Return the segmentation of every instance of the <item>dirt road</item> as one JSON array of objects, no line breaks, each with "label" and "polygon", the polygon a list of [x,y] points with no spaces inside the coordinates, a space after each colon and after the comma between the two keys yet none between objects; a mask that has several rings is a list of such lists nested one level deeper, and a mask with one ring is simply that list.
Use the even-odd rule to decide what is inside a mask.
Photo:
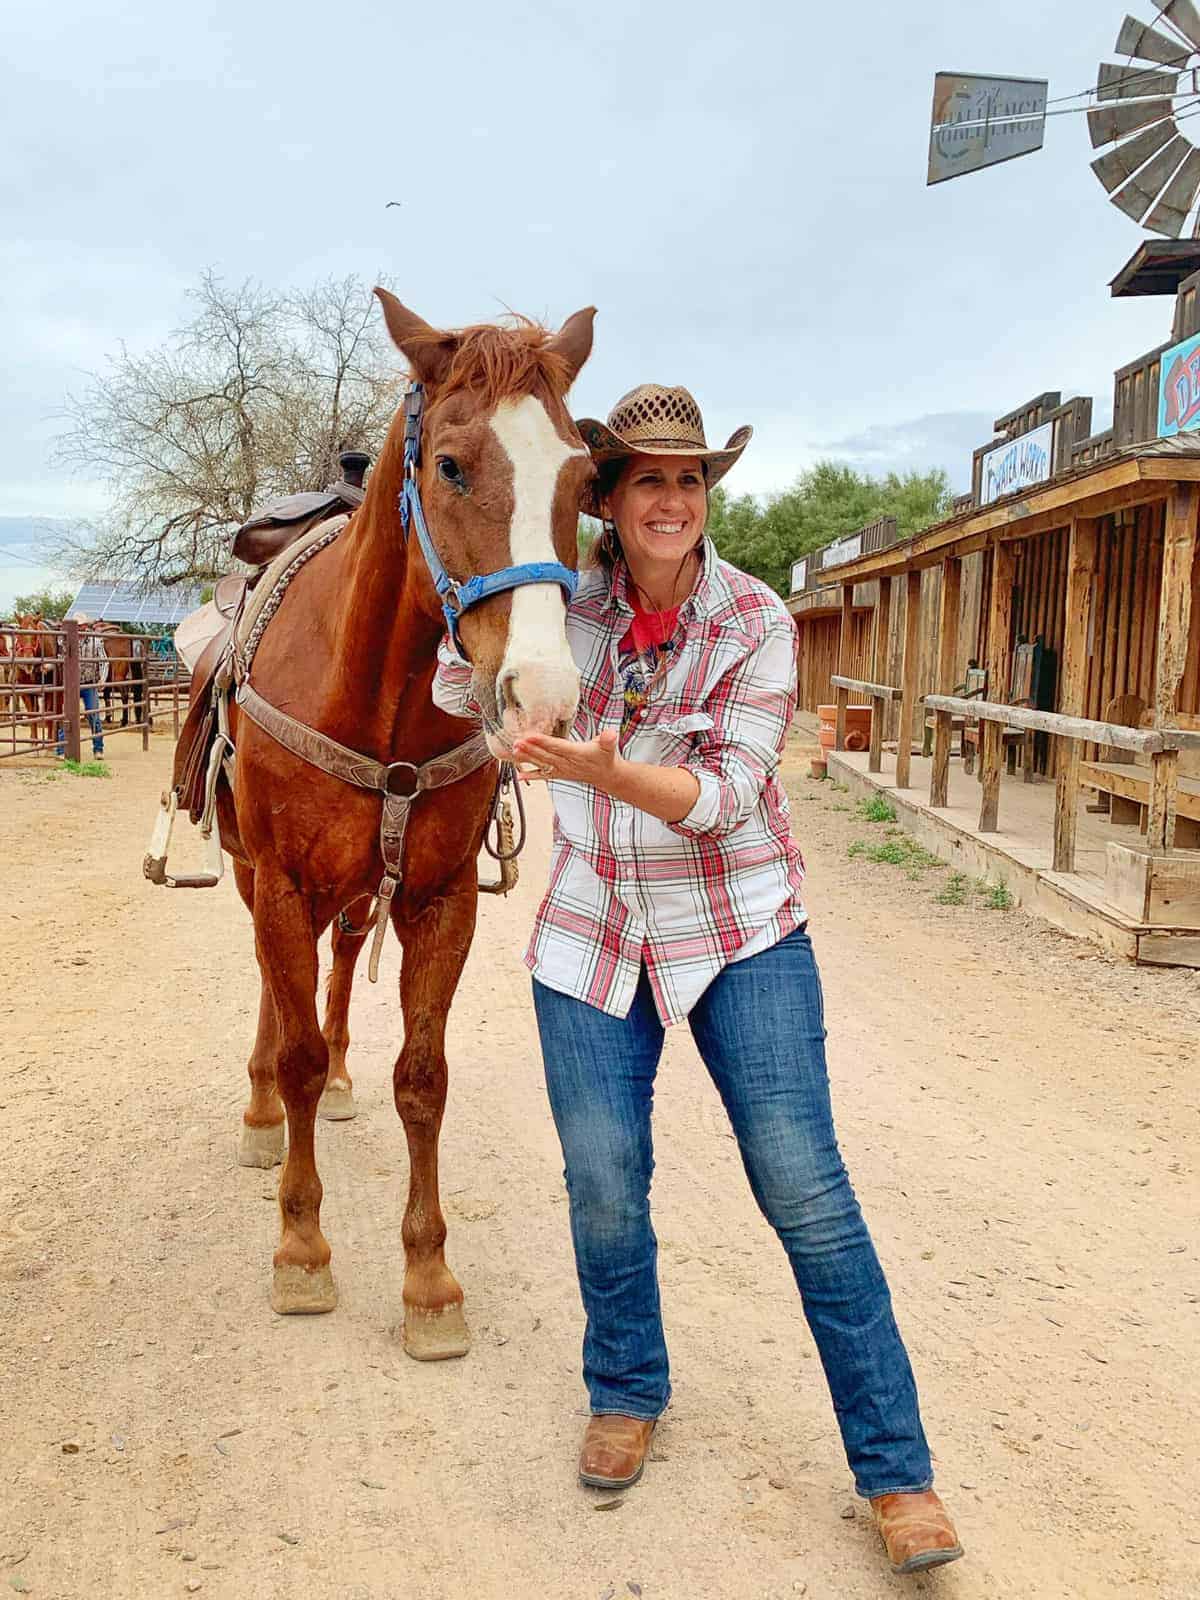
[{"label": "dirt road", "polygon": [[450,1029],[452,1087],[443,1148],[449,1260],[463,1283],[476,1346],[464,1362],[417,1366],[397,1346],[406,1155],[388,1084],[398,1038],[394,947],[377,989],[360,982],[352,1017],[359,1120],[321,1128],[319,1148],[341,1305],[331,1317],[278,1319],[267,1308],[276,1175],[238,1168],[233,1158],[257,993],[249,927],[232,889],[177,895],[143,884],[138,870],[169,752],[157,739],[150,755],[116,745],[109,782],[0,770],[0,1029],[5,1055],[0,1085],[0,1581],[35,1596],[343,1597],[347,1600],[619,1600],[851,1600],[920,1591],[957,1600],[1199,1596],[1196,1139],[1200,986],[1195,975],[1121,967],[1022,915],[935,902],[944,872],[916,879],[845,853],[872,826],[832,789],[795,777],[796,827],[809,859],[814,935],[825,975],[836,1108],[847,1159],[886,1265],[917,1372],[943,1493],[957,1516],[969,1559],[924,1580],[893,1580],[849,1483],[825,1389],[781,1252],[754,1209],[718,1104],[684,1030],[673,1030],[662,1072],[657,1117],[656,1215],[676,1393],[643,1484],[622,1498],[578,1489],[572,1473],[585,1402],[577,1374],[580,1322],[556,1143],[545,1102],[521,949],[545,867],[544,809],[514,898],[487,903]]}]

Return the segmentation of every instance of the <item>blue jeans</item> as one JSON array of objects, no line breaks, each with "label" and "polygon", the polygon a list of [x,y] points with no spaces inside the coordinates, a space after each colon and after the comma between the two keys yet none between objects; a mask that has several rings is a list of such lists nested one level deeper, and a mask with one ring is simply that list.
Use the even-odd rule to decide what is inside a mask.
[{"label": "blue jeans", "polygon": [[[801,929],[768,950],[724,968],[688,1016],[695,1043],[723,1100],[755,1198],[785,1247],[821,1359],[857,1491],[865,1497],[929,1488],[933,1476],[911,1366],[894,1319],[889,1290],[837,1146],[827,1081],[822,990],[809,936]],[[649,1194],[652,1170],[651,1107],[664,1034],[644,970],[629,1016],[619,1019],[533,981],[549,1097],[564,1155],[574,1251],[586,1319],[582,1366],[593,1412],[656,1418],[670,1397],[668,1358],[661,1317]]]},{"label": "blue jeans", "polygon": [[[92,736],[93,755],[98,757],[103,755],[103,732],[101,719],[98,712],[99,698],[99,688],[95,685],[80,685],[80,698],[87,714]],[[65,752],[65,728],[60,724],[57,729],[57,754],[61,757]]]}]

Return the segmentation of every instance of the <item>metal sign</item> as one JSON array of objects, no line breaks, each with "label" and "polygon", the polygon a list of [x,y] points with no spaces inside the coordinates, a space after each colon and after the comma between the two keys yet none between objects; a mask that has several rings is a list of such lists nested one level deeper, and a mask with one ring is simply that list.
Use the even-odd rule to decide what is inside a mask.
[{"label": "metal sign", "polygon": [[842,538],[825,547],[821,557],[822,569],[827,568],[858,559],[862,553],[862,533]]},{"label": "metal sign", "polygon": [[795,595],[803,591],[806,585],[808,560],[804,559],[794,562],[791,569],[791,594]]},{"label": "metal sign", "polygon": [[1158,434],[1162,438],[1200,429],[1200,334],[1186,340],[1167,351],[1161,356]]},{"label": "metal sign", "polygon": [[1055,423],[1048,422],[1013,440],[1006,441],[984,455],[981,462],[980,505],[986,505],[1006,495],[1050,480],[1052,470]]},{"label": "metal sign", "polygon": [[1048,88],[1047,80],[1005,79],[968,74],[938,73],[935,80],[927,185],[931,185],[1036,151],[1043,146]]}]

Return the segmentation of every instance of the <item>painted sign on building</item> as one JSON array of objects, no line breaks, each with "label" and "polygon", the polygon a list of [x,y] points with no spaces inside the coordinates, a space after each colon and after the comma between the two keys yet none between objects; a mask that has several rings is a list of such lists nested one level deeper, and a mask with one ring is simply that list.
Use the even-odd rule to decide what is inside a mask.
[{"label": "painted sign on building", "polygon": [[1200,334],[1189,338],[1164,353],[1161,358],[1158,433],[1161,438],[1200,428]]},{"label": "painted sign on building", "polygon": [[1055,423],[1048,422],[1013,440],[1007,441],[986,453],[981,460],[980,505],[986,505],[1008,494],[1047,482],[1052,474]]},{"label": "painted sign on building", "polygon": [[935,80],[927,185],[931,185],[1036,151],[1043,146],[1048,84],[1047,80],[1003,79],[970,74],[938,73]]},{"label": "painted sign on building", "polygon": [[793,595],[801,593],[806,588],[808,560],[805,558],[793,563],[791,571],[791,591]]},{"label": "painted sign on building", "polygon": [[862,553],[862,534],[855,534],[833,542],[823,549],[821,563],[823,569],[858,559]]}]

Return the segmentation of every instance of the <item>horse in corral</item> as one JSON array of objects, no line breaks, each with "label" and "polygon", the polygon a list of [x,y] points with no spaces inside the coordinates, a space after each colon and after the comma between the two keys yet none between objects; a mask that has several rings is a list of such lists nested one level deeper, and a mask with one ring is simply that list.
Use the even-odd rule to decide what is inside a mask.
[{"label": "horse in corral", "polygon": [[53,742],[62,713],[60,650],[58,631],[40,615],[16,616],[13,643],[13,682],[18,688],[18,698],[24,703],[32,743]]},{"label": "horse in corral", "polygon": [[108,680],[103,686],[104,714],[105,726],[113,723],[112,700],[114,693],[119,695],[121,703],[121,728],[129,725],[129,705],[131,689],[133,694],[135,723],[140,724],[144,719],[145,683],[145,640],[127,633],[116,624],[102,622],[93,630],[100,634],[109,665]]},{"label": "horse in corral", "polygon": [[[459,1356],[469,1347],[461,1288],[444,1260],[446,1230],[438,1192],[438,1141],[447,1087],[446,1018],[472,939],[477,914],[476,862],[496,787],[497,766],[523,729],[565,733],[578,701],[578,676],[565,635],[566,598],[573,590],[579,501],[593,470],[564,400],[591,349],[593,310],[575,313],[556,334],[529,322],[448,332],[431,328],[384,290],[377,290],[388,329],[416,381],[393,423],[361,504],[343,530],[297,567],[226,713],[236,760],[215,791],[220,834],[253,921],[262,991],[239,1158],[243,1165],[271,1166],[287,1155],[278,1189],[282,1231],[274,1259],[271,1305],[279,1313],[328,1312],[337,1304],[329,1246],[322,1231],[313,1131],[322,1095],[351,1096],[344,1064],[350,985],[367,929],[357,926],[375,896],[377,937],[389,920],[402,946],[401,997],[405,1038],[393,1072],[393,1098],[409,1143],[410,1181],[404,1220],[404,1348],[418,1360]],[[463,742],[468,725],[435,707],[431,695],[437,648],[448,623],[472,669],[487,736]],[[332,924],[334,955],[324,1031],[317,1015],[317,941]]]}]

